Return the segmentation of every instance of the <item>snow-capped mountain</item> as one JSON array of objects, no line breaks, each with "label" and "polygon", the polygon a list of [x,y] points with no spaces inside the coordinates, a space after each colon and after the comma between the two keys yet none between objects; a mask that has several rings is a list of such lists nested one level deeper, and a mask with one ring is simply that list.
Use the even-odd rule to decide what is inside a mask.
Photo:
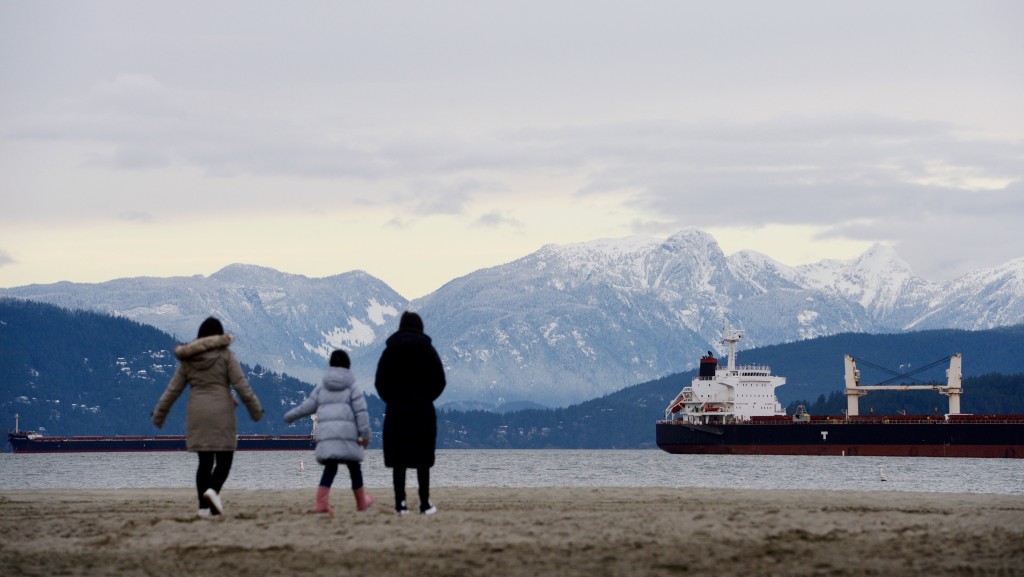
[{"label": "snow-capped mountain", "polygon": [[452,378],[451,393],[455,398],[526,399],[562,404],[599,396],[628,385],[693,367],[703,352],[716,347],[725,323],[747,328],[751,346],[847,331],[865,331],[877,328],[859,307],[828,291],[804,289],[787,278],[799,274],[752,252],[728,260],[710,234],[691,229],[662,241],[636,238],[547,247],[519,260],[469,274],[412,303],[428,322]]},{"label": "snow-capped mountain", "polygon": [[1024,258],[937,284],[917,277],[893,249],[878,245],[850,262],[826,261],[792,268],[751,250],[726,256],[710,234],[690,228],[665,239],[633,238],[547,246],[516,261],[468,274],[411,303],[372,276],[356,271],[318,280],[248,265],[232,265],[208,277],[122,279],[93,285],[61,283],[0,290],[0,294],[112,313],[150,324],[188,341],[205,315],[217,314],[238,337],[235,349],[243,360],[310,381],[318,379],[331,348],[349,349],[359,380],[369,389],[384,339],[397,328],[397,316],[407,308],[420,312],[446,367],[449,384],[442,401],[482,401],[494,404],[528,401],[558,406],[592,398],[638,383],[692,367],[704,352],[716,349],[724,324],[745,329],[744,348],[847,332],[894,332],[930,328],[982,329],[1024,322]]},{"label": "snow-capped mountain", "polygon": [[394,328],[394,320],[409,302],[378,279],[360,270],[324,278],[314,279],[256,266],[235,264],[208,276],[157,278],[145,277],[121,279],[96,284],[58,283],[50,285],[35,285],[0,291],[0,296],[28,298],[72,309],[86,309],[124,317],[159,328],[183,342],[194,339],[199,325],[207,316],[214,315],[221,319],[227,331],[236,335],[233,349],[242,361],[311,382],[318,382],[333,348],[343,348],[351,352],[353,365],[361,379],[371,381],[385,338]]},{"label": "snow-capped mountain", "polygon": [[876,244],[859,257],[850,262],[829,260],[794,268],[799,276],[795,281],[803,286],[819,290],[833,292],[846,300],[857,303],[878,323],[888,328],[901,328],[920,316],[932,299],[942,291],[940,286],[931,284],[913,274],[908,264],[899,257],[891,247]]},{"label": "snow-capped mountain", "polygon": [[976,329],[1017,324],[1024,322],[1024,257],[996,267],[974,271],[959,278],[941,284],[917,316],[900,328],[918,330],[937,328],[953,328]]}]

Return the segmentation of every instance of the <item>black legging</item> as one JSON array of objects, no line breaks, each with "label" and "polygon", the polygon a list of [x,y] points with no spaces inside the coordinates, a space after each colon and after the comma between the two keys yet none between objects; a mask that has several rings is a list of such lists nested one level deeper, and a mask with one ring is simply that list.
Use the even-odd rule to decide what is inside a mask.
[{"label": "black legging", "polygon": [[339,464],[344,463],[348,468],[351,480],[351,486],[353,490],[357,490],[363,487],[363,480],[360,463],[356,461],[330,459],[324,461],[324,470],[319,484],[323,487],[330,488],[337,473]]},{"label": "black legging", "polygon": [[[430,467],[423,467],[417,469],[418,490],[420,501],[420,510],[425,511],[429,506]],[[393,467],[393,483],[396,507],[406,500],[405,484],[406,480],[406,468],[402,467]]]},{"label": "black legging", "polygon": [[203,495],[207,489],[211,488],[219,494],[229,474],[233,458],[233,451],[198,451],[199,463],[196,475],[196,483],[199,501],[200,509],[210,508]]}]

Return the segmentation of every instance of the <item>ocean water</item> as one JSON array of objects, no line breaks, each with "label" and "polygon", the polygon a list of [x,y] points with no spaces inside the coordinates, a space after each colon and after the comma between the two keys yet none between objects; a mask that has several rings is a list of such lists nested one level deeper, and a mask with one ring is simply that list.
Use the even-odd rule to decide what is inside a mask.
[{"label": "ocean water", "polygon": [[[430,483],[437,487],[710,487],[760,489],[787,489],[1024,494],[1024,460],[884,457],[673,455],[657,450],[439,450]],[[0,489],[192,488],[197,460],[193,453],[124,453],[0,454]],[[268,452],[237,452],[227,487],[241,489],[313,488],[317,483],[322,470],[311,451],[276,451]],[[368,487],[390,488],[391,478],[380,450],[369,450],[363,465],[365,482]],[[347,474],[343,468],[335,482],[347,483]],[[409,474],[408,485],[415,487],[415,474]]]}]

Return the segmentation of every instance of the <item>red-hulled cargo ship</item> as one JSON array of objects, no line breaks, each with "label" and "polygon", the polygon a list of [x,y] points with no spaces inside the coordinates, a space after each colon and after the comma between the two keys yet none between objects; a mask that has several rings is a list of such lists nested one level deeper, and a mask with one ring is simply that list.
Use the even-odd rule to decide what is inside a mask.
[{"label": "red-hulled cargo ship", "polygon": [[[729,345],[728,365],[722,368],[710,352],[702,359],[697,377],[669,405],[664,419],[656,422],[656,440],[659,447],[669,453],[692,454],[887,456],[1024,458],[1024,415],[973,415],[960,413],[961,359],[959,354],[951,356],[946,385],[908,385],[862,386],[854,357],[846,356],[846,391],[848,406],[846,414],[839,416],[810,416],[801,406],[795,415],[787,416],[775,394],[775,388],[785,384],[785,378],[773,375],[767,366],[739,366],[735,364],[736,344],[742,336],[742,332],[726,330],[722,343]],[[877,389],[933,389],[949,397],[950,411],[945,415],[918,415],[860,416],[858,398]]]},{"label": "red-hulled cargo ship", "polygon": [[[15,431],[8,434],[8,439],[13,453],[109,452],[151,452],[186,451],[185,435],[127,436],[74,436],[70,437],[48,436],[31,431],[19,431],[16,417]],[[311,450],[315,450],[315,441],[313,433],[308,435],[237,435],[237,450],[242,451]]]}]

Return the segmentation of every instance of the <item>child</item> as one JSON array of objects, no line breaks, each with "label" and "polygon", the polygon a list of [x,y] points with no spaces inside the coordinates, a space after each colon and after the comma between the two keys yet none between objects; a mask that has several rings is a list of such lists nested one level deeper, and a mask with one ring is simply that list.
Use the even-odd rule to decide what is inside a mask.
[{"label": "child", "polygon": [[355,377],[350,370],[350,359],[343,350],[334,350],[331,355],[328,370],[322,381],[301,404],[286,413],[283,419],[289,424],[303,417],[316,413],[316,460],[325,466],[317,492],[313,513],[334,513],[329,503],[329,492],[340,462],[348,468],[358,511],[366,511],[374,502],[374,498],[364,490],[360,463],[363,459],[363,449],[368,446],[371,433],[366,400],[361,389],[355,385]]}]

